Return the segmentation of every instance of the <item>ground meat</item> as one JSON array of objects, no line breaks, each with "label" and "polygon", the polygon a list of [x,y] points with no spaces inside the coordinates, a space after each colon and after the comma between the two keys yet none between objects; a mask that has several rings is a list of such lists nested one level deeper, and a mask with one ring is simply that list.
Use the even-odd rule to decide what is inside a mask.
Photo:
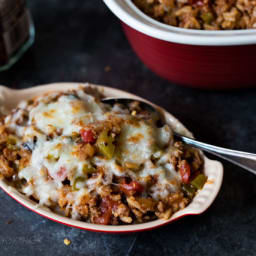
[{"label": "ground meat", "polygon": [[19,161],[19,170],[23,169],[24,168],[29,164],[31,156],[31,152],[26,150],[20,150],[18,153],[19,157],[21,157],[21,159]]},{"label": "ground meat", "polygon": [[72,190],[71,186],[66,185],[61,188],[60,188],[58,192],[59,192],[59,198],[58,202],[59,206],[63,209],[65,209],[66,206],[71,203],[67,196]]},{"label": "ground meat", "polygon": [[204,0],[133,0],[134,3],[144,12],[153,18],[161,22],[174,26],[191,29],[219,30],[242,29],[256,28],[256,0]]},{"label": "ground meat", "polygon": [[83,204],[79,204],[79,205],[75,207],[76,211],[84,218],[88,217],[89,213],[89,208],[87,204],[81,205]]},{"label": "ground meat", "polygon": [[194,172],[200,169],[203,165],[203,159],[201,153],[197,150],[193,148],[186,146],[181,142],[175,142],[174,145],[175,150],[172,153],[170,158],[170,162],[176,169],[177,170],[181,163],[181,161],[185,160],[189,163],[191,168],[192,168],[192,172]]},{"label": "ground meat", "polygon": [[125,204],[121,203],[114,209],[113,213],[115,217],[119,217],[121,221],[125,222],[126,223],[130,223],[132,222],[132,218],[128,215],[130,215],[130,211],[129,206],[128,208]]},{"label": "ground meat", "polygon": [[138,197],[136,198],[132,196],[127,198],[128,205],[132,208],[134,208],[144,214],[150,211],[154,211],[156,206],[156,202],[151,198],[142,198]]},{"label": "ground meat", "polygon": [[91,158],[95,154],[95,150],[94,146],[90,145],[92,144],[86,143],[88,144],[82,143],[78,145],[77,145],[74,150],[72,154],[76,157],[80,159],[81,160],[86,160],[87,158]]},{"label": "ground meat", "polygon": [[9,161],[2,155],[0,155],[0,174],[7,178],[8,178],[12,177],[15,173],[14,169],[11,166],[10,168]]},{"label": "ground meat", "polygon": [[17,154],[19,153],[15,150],[12,150],[7,147],[5,149],[4,147],[3,153],[4,157],[8,160],[11,161],[15,161],[17,158]]}]

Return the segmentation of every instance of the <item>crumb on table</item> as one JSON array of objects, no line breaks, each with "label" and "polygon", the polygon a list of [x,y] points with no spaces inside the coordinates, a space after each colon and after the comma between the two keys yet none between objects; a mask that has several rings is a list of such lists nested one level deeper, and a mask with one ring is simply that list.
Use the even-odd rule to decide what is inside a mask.
[{"label": "crumb on table", "polygon": [[71,242],[69,239],[65,238],[64,240],[64,244],[67,246],[68,246],[72,243]]},{"label": "crumb on table", "polygon": [[110,72],[111,70],[111,68],[108,64],[107,67],[106,65],[104,69],[105,71],[106,72]]}]

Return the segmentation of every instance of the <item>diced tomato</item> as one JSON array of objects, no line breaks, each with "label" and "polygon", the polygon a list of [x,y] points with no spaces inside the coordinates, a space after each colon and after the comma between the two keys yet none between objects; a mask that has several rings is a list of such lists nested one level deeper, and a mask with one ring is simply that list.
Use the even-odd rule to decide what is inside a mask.
[{"label": "diced tomato", "polygon": [[136,181],[131,181],[131,182],[127,184],[128,183],[122,182],[124,183],[120,184],[120,190],[125,193],[125,194],[130,196],[136,194],[140,194],[144,191],[144,187],[139,183]]},{"label": "diced tomato", "polygon": [[93,223],[103,225],[108,225],[110,221],[111,215],[107,214],[103,214],[105,215],[101,215],[100,217],[94,217],[93,219]]},{"label": "diced tomato", "polygon": [[96,135],[94,131],[90,129],[81,129],[80,132],[82,139],[85,143],[92,143],[92,144],[96,142]]},{"label": "diced tomato", "polygon": [[105,212],[111,211],[111,213],[114,208],[115,210],[118,204],[117,202],[113,200],[108,197],[104,197],[103,199],[102,197],[102,203],[101,201],[100,207],[99,207],[102,213],[107,213]]},{"label": "diced tomato", "polygon": [[204,1],[197,1],[196,4],[197,6],[201,7],[205,5]]},{"label": "diced tomato", "polygon": [[112,200],[108,197],[104,197],[101,202],[99,208],[101,212],[101,215],[99,217],[95,217],[93,220],[93,222],[97,224],[106,225],[110,223],[112,214],[112,210],[116,208],[118,204],[118,203]]},{"label": "diced tomato", "polygon": [[93,218],[93,222],[96,224],[104,225],[108,225],[110,222],[112,213],[111,210],[106,209],[104,213],[102,213],[99,217],[95,217]]},{"label": "diced tomato", "polygon": [[208,4],[208,1],[200,0],[189,0],[189,2],[191,5],[195,5],[199,7],[201,7],[205,5],[207,2]]},{"label": "diced tomato", "polygon": [[67,171],[66,167],[62,167],[64,166],[60,167],[59,171],[57,172],[57,176],[58,180],[63,181],[66,179],[67,175]]},{"label": "diced tomato", "polygon": [[182,180],[183,183],[188,184],[189,182],[190,177],[191,173],[191,169],[190,166],[186,160],[183,160],[180,165],[179,168],[179,170]]}]

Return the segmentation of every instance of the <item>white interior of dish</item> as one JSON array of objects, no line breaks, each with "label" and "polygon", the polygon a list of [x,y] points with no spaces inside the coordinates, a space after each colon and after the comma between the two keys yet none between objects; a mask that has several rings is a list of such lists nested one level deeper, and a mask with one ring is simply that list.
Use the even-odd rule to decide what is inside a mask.
[{"label": "white interior of dish", "polygon": [[[127,232],[140,231],[149,229],[166,224],[185,215],[190,215],[199,214],[203,212],[211,205],[220,189],[222,183],[223,173],[223,168],[221,162],[213,161],[205,157],[205,173],[208,177],[208,181],[203,188],[186,208],[177,212],[168,220],[158,220],[146,223],[133,225],[126,225],[112,226],[92,224],[64,217],[52,212],[47,208],[39,205],[20,193],[14,188],[7,185],[4,180],[0,180],[0,187],[7,193],[17,201],[28,208],[43,216],[64,224],[84,229],[105,232]],[[15,107],[21,100],[25,100],[49,91],[59,91],[78,88],[82,84],[74,83],[56,83],[23,90],[14,90],[1,86],[0,87],[0,108],[10,110]],[[188,137],[193,135],[173,116],[161,108],[154,105],[163,115],[167,123],[176,131],[187,135]],[[116,97],[131,98],[143,100],[153,105],[153,104],[141,98],[129,93],[108,87],[101,86],[97,86],[107,97]],[[90,85],[91,86],[95,86],[97,85]]]},{"label": "white interior of dish", "polygon": [[256,29],[238,30],[212,31],[204,30],[187,29],[180,28],[164,24],[153,19],[146,15],[141,11],[133,4],[131,0],[103,0],[109,8],[118,18],[131,27],[143,33],[155,38],[161,39],[166,41],[184,44],[195,45],[215,46],[228,45],[237,45],[256,44]]}]

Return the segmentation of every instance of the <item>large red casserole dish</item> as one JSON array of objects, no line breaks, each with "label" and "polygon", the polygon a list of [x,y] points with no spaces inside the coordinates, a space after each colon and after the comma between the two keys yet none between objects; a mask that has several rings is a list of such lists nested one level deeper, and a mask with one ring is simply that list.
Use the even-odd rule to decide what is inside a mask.
[{"label": "large red casserole dish", "polygon": [[256,56],[256,29],[238,30],[212,31],[202,30],[187,29],[175,27],[161,23],[149,17],[142,12],[133,4],[131,0],[103,0],[111,10],[122,22],[123,28],[128,39],[134,50],[142,61],[153,71],[162,77],[179,84],[200,88],[217,89],[240,88],[238,87],[252,86],[256,84],[255,70]]}]

